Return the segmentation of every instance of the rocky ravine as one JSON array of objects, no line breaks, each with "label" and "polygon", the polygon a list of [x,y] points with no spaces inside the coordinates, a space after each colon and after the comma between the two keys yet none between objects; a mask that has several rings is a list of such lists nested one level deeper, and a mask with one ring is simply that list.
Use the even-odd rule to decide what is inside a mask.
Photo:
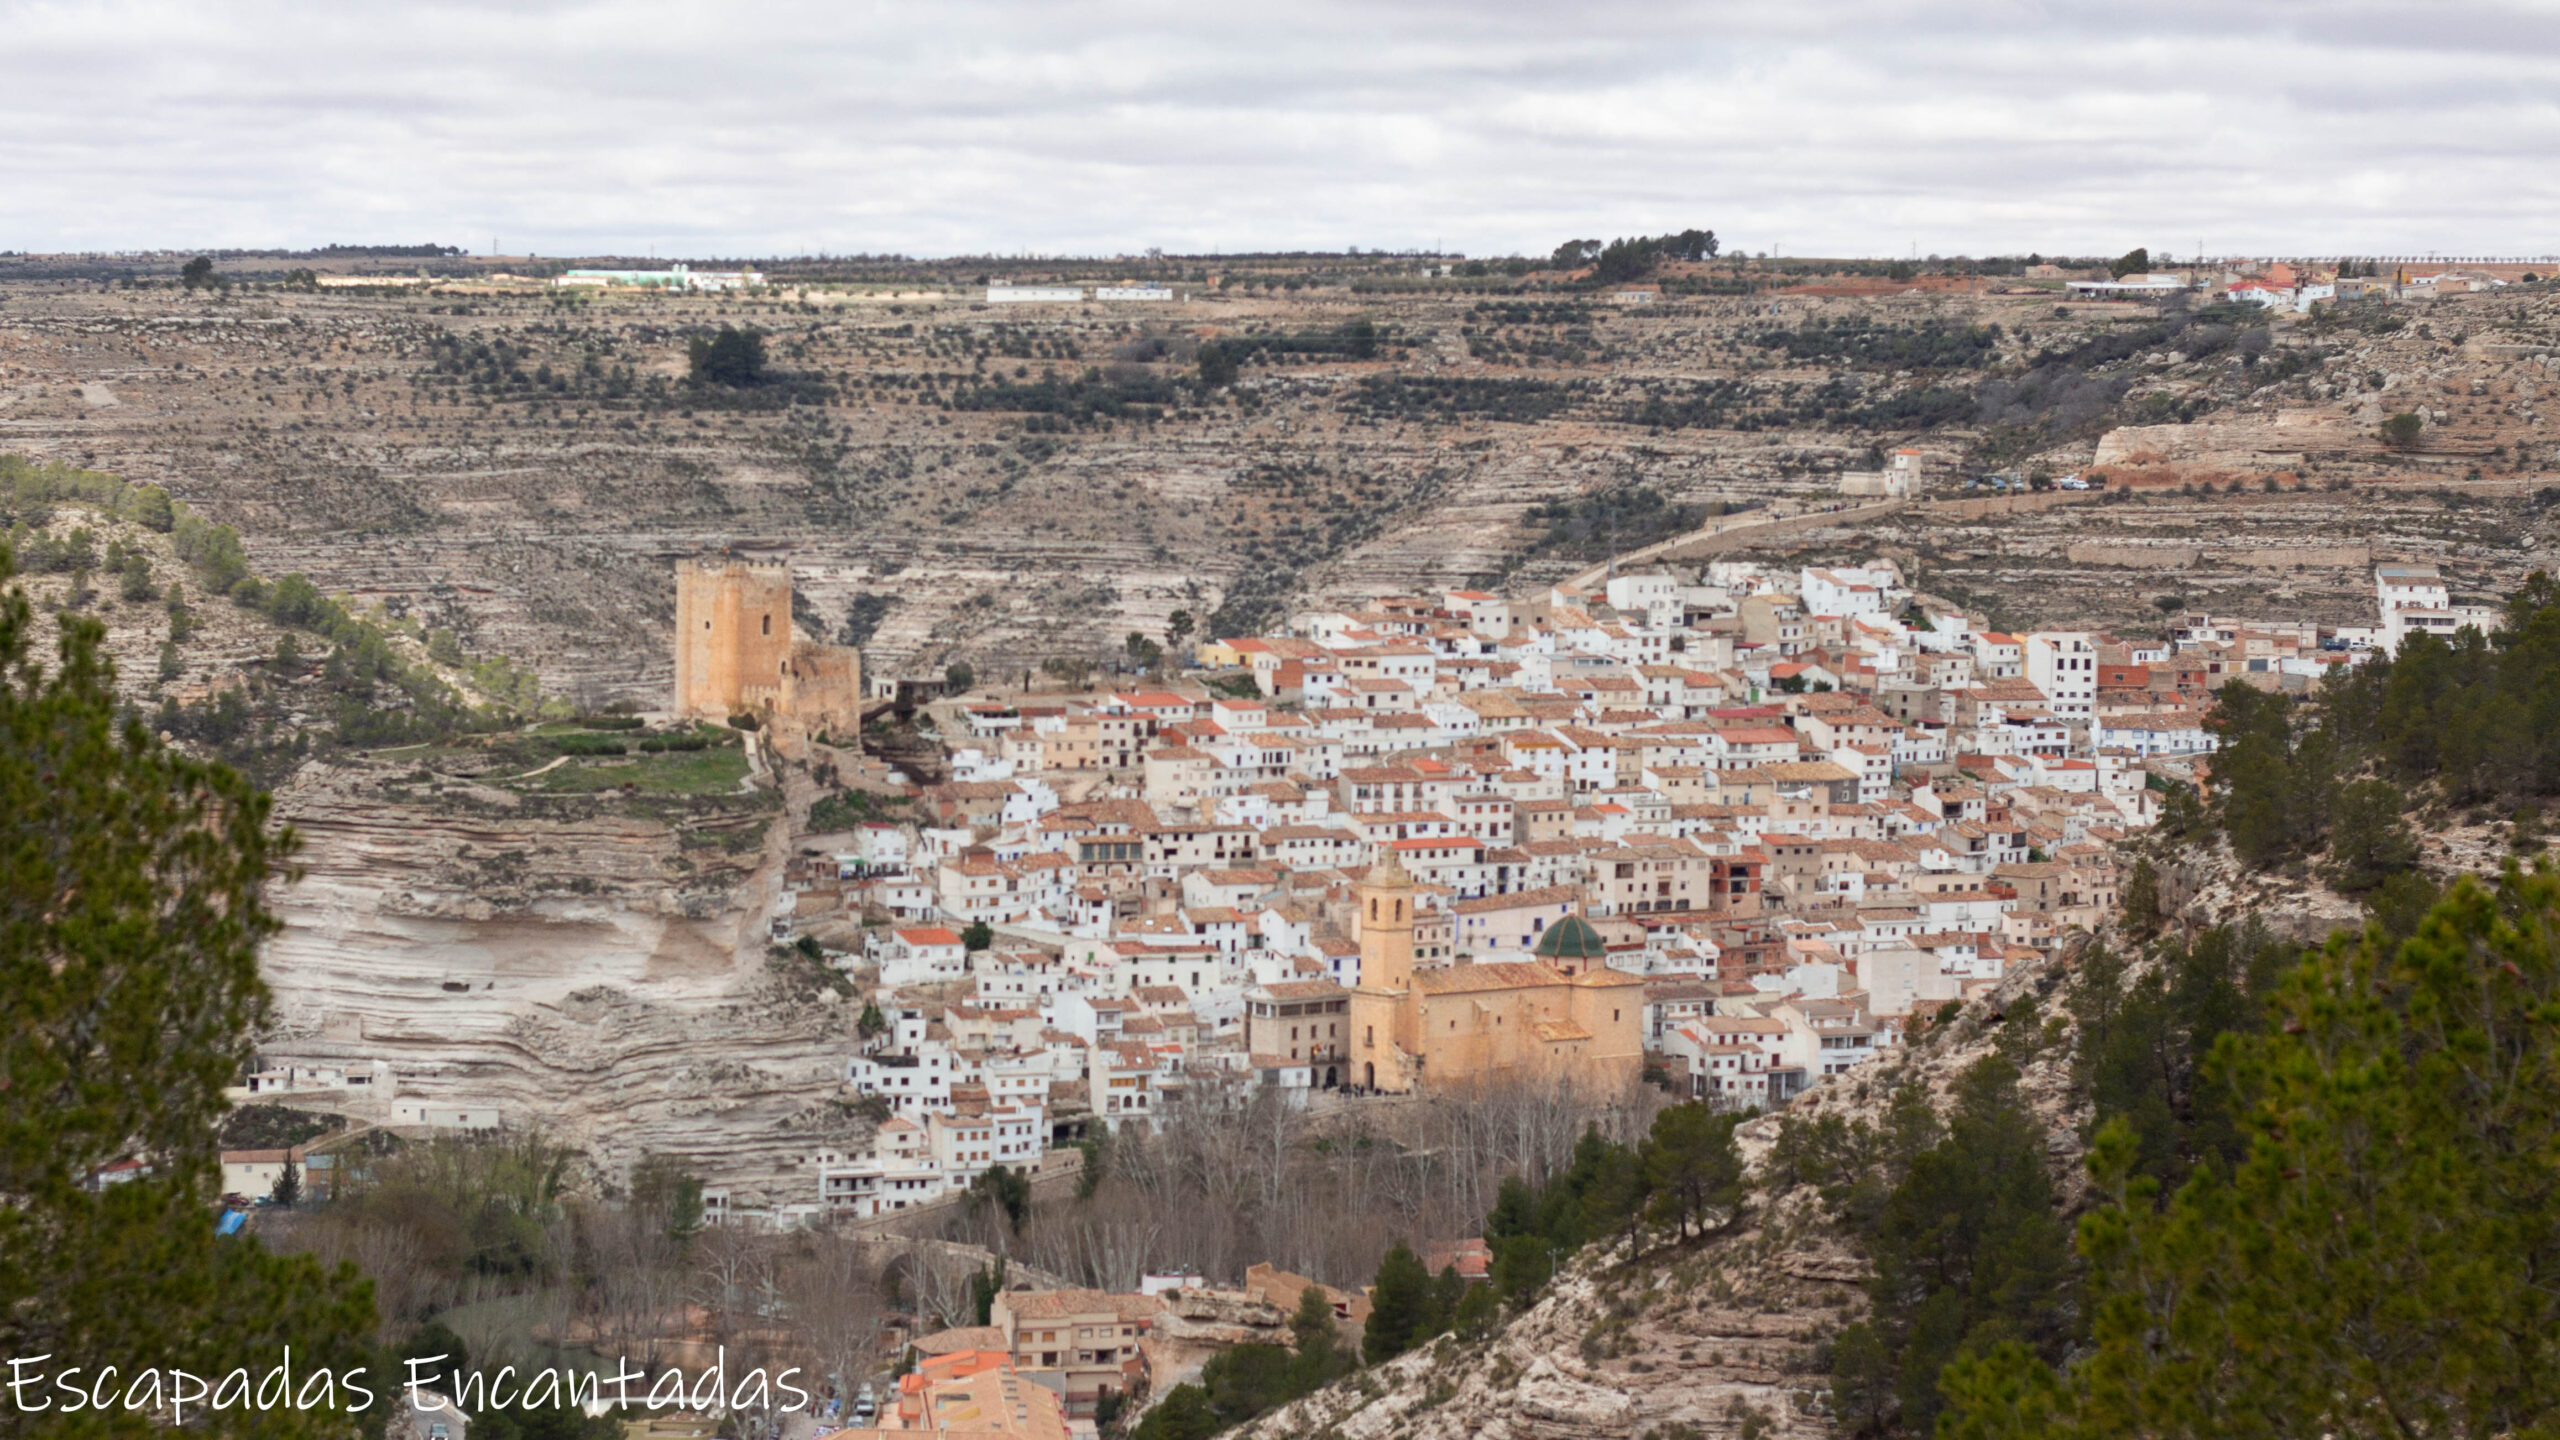
[{"label": "rocky ravine", "polygon": [[273,897],[286,929],[265,949],[264,970],[277,1002],[263,1061],[388,1069],[396,1091],[359,1108],[386,1118],[485,1109],[583,1148],[608,1178],[651,1151],[676,1155],[741,1200],[815,1198],[805,1161],[810,1149],[867,1128],[835,1104],[855,1018],[824,992],[797,991],[769,969],[763,927],[778,889],[783,827],[742,806],[701,818],[662,818],[606,803],[549,804],[490,786],[441,783],[414,789],[390,782],[387,761],[307,766],[279,796],[279,810],[303,836],[302,878]]}]

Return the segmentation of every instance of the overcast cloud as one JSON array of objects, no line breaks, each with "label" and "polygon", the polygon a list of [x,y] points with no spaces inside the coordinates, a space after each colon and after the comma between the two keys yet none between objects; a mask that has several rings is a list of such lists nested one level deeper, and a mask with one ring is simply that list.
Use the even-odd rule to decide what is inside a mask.
[{"label": "overcast cloud", "polygon": [[0,0],[0,249],[40,250],[434,241],[542,254],[1049,253],[1358,246],[1542,253],[1562,239],[1710,226],[1734,246],[1807,254],[2171,251],[2175,253],[2560,253],[2560,0],[2159,0],[2133,5],[1980,0],[1569,3],[867,3],[18,3]]}]

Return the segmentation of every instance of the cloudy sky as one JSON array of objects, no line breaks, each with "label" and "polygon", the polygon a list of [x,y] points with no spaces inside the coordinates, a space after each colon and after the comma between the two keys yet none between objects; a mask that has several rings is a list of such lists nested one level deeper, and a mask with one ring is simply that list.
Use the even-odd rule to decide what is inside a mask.
[{"label": "cloudy sky", "polygon": [[0,250],[436,242],[541,254],[1060,253],[1349,246],[1544,253],[1561,239],[1705,226],[1741,248],[1803,254],[2086,252],[2560,253],[2560,0],[2045,0],[1763,0],[1759,3],[1271,0],[1254,5],[1105,0],[777,3],[448,3],[0,0]]}]

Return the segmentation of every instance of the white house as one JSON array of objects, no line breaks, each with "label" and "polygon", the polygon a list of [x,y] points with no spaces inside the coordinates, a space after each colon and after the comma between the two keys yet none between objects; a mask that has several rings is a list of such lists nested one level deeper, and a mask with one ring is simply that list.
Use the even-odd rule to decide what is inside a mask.
[{"label": "white house", "polygon": [[897,927],[872,937],[873,956],[880,968],[881,983],[894,987],[958,979],[966,973],[966,950],[961,936],[945,926]]},{"label": "white house", "polygon": [[2068,721],[2086,721],[2094,712],[2097,648],[2093,637],[2085,632],[2034,632],[2025,638],[2024,661],[2026,678],[2048,697],[2055,715]]}]

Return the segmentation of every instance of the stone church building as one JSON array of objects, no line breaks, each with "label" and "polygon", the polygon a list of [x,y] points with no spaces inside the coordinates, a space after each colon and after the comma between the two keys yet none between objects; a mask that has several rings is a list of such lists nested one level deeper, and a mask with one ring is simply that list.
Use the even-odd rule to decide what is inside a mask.
[{"label": "stone church building", "polygon": [[1357,887],[1360,984],[1351,992],[1348,1056],[1351,1082],[1376,1090],[1403,1091],[1506,1079],[1569,1079],[1604,1087],[1633,1081],[1642,1066],[1641,1016],[1644,980],[1605,965],[1600,935],[1577,914],[1546,928],[1533,960],[1420,967],[1414,965],[1415,882],[1390,852]]}]

